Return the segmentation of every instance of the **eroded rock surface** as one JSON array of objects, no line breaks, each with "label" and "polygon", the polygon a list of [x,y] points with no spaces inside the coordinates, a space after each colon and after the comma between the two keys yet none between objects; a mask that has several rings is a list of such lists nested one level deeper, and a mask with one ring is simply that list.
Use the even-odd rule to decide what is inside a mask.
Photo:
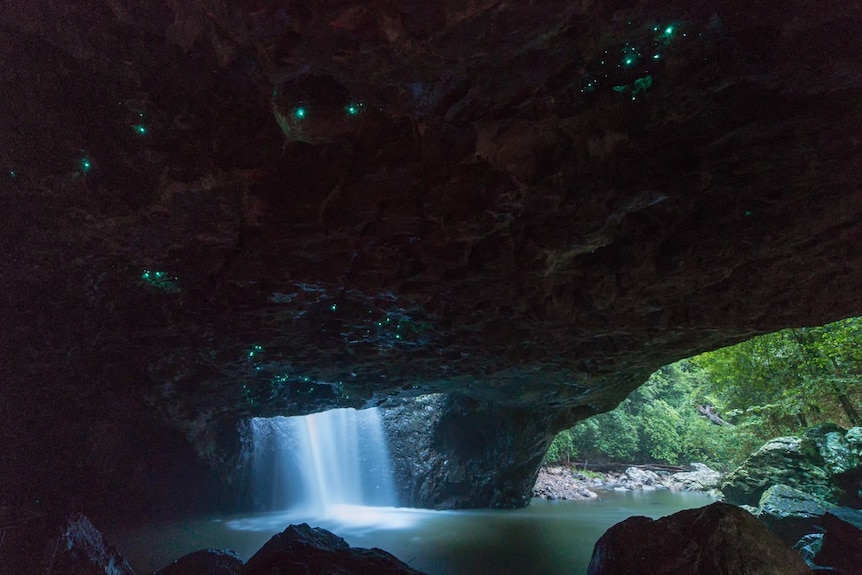
[{"label": "eroded rock surface", "polygon": [[[441,435],[440,466],[446,452],[503,456],[504,465],[482,456],[471,469],[464,459],[443,482],[489,481],[471,502],[523,502],[536,470],[533,454],[553,432],[612,407],[664,363],[781,327],[817,324],[862,312],[862,196],[859,185],[862,120],[862,7],[856,2],[734,3],[681,1],[371,2],[49,0],[12,3],[0,12],[4,81],[0,90],[0,246],[2,258],[0,444],[17,448],[0,452],[0,491],[17,505],[71,507],[83,500],[110,512],[116,500],[148,502],[148,485],[186,481],[187,445],[221,477],[238,468],[237,425],[247,417],[296,414],[428,393],[455,394],[476,405],[477,421],[502,433]],[[482,431],[456,414],[444,430]]]},{"label": "eroded rock surface", "polygon": [[858,505],[859,500],[858,488],[861,474],[858,442],[859,428],[847,430],[828,425],[812,428],[800,437],[785,437],[773,439],[767,442],[748,458],[741,466],[728,475],[721,487],[727,501],[735,504],[757,505],[764,492],[772,486],[781,484],[797,489],[825,502]]},{"label": "eroded rock surface", "polygon": [[766,490],[761,498],[757,508],[751,510],[772,532],[777,534],[787,545],[792,545],[799,541],[804,535],[820,532],[822,525],[822,516],[837,506],[816,498],[809,494],[785,485],[778,484],[772,486]]}]

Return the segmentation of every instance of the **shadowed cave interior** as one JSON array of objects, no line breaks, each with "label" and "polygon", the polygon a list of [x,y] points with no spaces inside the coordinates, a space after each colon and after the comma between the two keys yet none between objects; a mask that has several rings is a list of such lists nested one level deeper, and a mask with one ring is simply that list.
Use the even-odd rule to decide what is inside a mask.
[{"label": "shadowed cave interior", "polygon": [[[862,76],[862,9],[854,3],[737,3],[664,1],[407,2],[85,0],[74,2],[12,2],[0,15],[0,91],[0,225],[3,375],[0,379],[0,506],[2,525],[43,524],[77,510],[104,524],[243,507],[240,477],[251,418],[301,415],[339,408],[384,407],[404,436],[401,450],[423,456],[413,475],[399,477],[403,505],[436,509],[517,508],[527,504],[542,458],[555,433],[589,416],[611,410],[661,365],[785,327],[817,325],[862,313],[862,195],[859,191]],[[409,443],[415,429],[434,439],[430,446]]]}]

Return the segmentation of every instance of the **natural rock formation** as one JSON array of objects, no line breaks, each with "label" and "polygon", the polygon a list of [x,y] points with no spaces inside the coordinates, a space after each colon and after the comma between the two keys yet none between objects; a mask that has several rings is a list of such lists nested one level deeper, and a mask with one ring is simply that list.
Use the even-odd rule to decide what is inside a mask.
[{"label": "natural rock formation", "polygon": [[645,517],[632,517],[610,528],[596,543],[588,570],[588,575],[688,575],[694,573],[720,573],[724,575],[801,575],[811,573],[802,557],[785,545],[744,509],[722,503],[715,503],[704,508],[687,510],[656,520]]},{"label": "natural rock formation", "polygon": [[240,575],[243,565],[243,561],[235,552],[228,550],[204,549],[190,553],[184,556],[158,571],[153,575]]},{"label": "natural rock formation", "polygon": [[113,546],[108,543],[100,531],[80,512],[73,513],[64,518],[48,516],[19,517],[7,522],[0,507],[0,573],[4,575],[33,574],[56,575],[134,575],[132,568]]},{"label": "natural rock formation", "polygon": [[596,487],[586,482],[584,476],[572,473],[571,469],[564,467],[542,467],[540,471],[533,489],[533,497],[554,500],[577,500],[598,498],[597,494],[593,491]]},{"label": "natural rock formation", "polygon": [[765,491],[771,486],[781,484],[792,487],[827,502],[856,506],[860,502],[858,488],[862,470],[859,454],[860,428],[854,428],[848,431],[832,426],[819,426],[809,430],[801,437],[784,437],[770,440],[749,457],[740,467],[728,475],[721,488],[728,502],[749,505],[756,505]]},{"label": "natural rock formation", "polygon": [[383,416],[401,505],[436,508],[483,507],[519,507],[528,503],[543,456],[552,437],[546,431],[554,419],[552,414],[488,405],[457,395],[437,395],[423,397],[383,410]]},{"label": "natural rock formation", "polygon": [[754,515],[764,523],[772,532],[776,534],[788,545],[793,545],[805,535],[819,532],[822,525],[821,519],[827,511],[834,509],[835,505],[820,500],[809,494],[785,485],[778,484],[772,486],[766,490],[761,498],[757,508],[746,508]]},{"label": "natural rock formation", "polygon": [[250,416],[289,415],[431,393],[456,394],[459,407],[439,420],[433,465],[410,490],[436,505],[516,505],[525,502],[549,436],[580,419],[611,408],[664,363],[782,327],[821,323],[862,312],[862,196],[859,192],[862,83],[862,7],[858,2],[784,1],[546,0],[536,2],[212,0],[20,0],[0,10],[2,85],[0,89],[0,350],[0,446],[0,494],[19,507],[76,508],[83,501],[107,514],[159,504],[177,508],[191,498],[147,486],[211,485],[206,473],[190,470],[195,455],[223,478],[238,468],[238,425]]},{"label": "natural rock formation", "polygon": [[818,565],[832,568],[837,575],[855,575],[861,571],[862,561],[862,512],[855,510],[839,509],[828,512],[823,519],[823,527],[825,531],[820,549],[813,561]]},{"label": "natural rock formation", "polygon": [[691,463],[692,471],[685,471],[671,474],[666,482],[671,488],[689,491],[710,491],[718,488],[724,478],[723,474],[710,468],[706,465],[701,463]]},{"label": "natural rock formation", "polygon": [[352,548],[341,538],[321,528],[312,528],[306,524],[288,526],[282,533],[275,535],[248,561],[241,571],[242,575],[285,575],[299,573],[310,575],[364,575],[372,573],[382,575],[423,575],[418,571],[411,568],[391,555],[379,549]]}]

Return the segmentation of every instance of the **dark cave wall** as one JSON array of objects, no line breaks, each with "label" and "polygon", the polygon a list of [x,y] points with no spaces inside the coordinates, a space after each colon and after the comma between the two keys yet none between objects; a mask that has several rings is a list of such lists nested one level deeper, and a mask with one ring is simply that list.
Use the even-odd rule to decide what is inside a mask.
[{"label": "dark cave wall", "polygon": [[552,414],[531,412],[522,409],[483,405],[462,396],[428,395],[384,409],[382,413],[401,505],[421,508],[452,509],[480,507],[491,508],[507,508],[520,507],[528,504],[539,467],[552,437],[548,432],[553,420]]},{"label": "dark cave wall", "polygon": [[[170,476],[185,484],[183,465],[196,477],[235,473],[236,427],[248,417],[374,405],[401,394],[451,394],[434,427],[397,408],[423,432],[413,439],[407,423],[397,434],[431,460],[404,497],[436,506],[519,504],[550,433],[585,416],[610,408],[664,363],[781,327],[815,324],[862,313],[862,192],[862,107],[860,5],[812,1],[745,3],[690,2],[372,3],[357,7],[340,3],[148,2],[143,0],[17,1],[0,13],[0,169],[0,343],[6,368],[0,378],[0,442],[16,447],[0,454],[0,491],[17,502],[58,501],[58,506],[165,501]],[[605,69],[598,62],[630,45],[653,50],[653,25],[672,21],[690,36],[667,46],[649,89],[631,100],[635,72]],[[369,113],[352,123],[335,116],[344,96],[363,98]],[[303,101],[322,114],[304,125],[284,126],[292,106]],[[145,270],[165,272],[164,281],[145,279]]]}]

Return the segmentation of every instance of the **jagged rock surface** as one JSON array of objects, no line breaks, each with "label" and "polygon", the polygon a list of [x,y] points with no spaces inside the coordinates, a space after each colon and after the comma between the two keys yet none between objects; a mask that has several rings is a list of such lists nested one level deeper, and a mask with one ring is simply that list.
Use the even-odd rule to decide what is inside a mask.
[{"label": "jagged rock surface", "polygon": [[862,471],[859,464],[858,447],[859,427],[848,431],[832,426],[820,426],[808,430],[802,437],[783,437],[770,440],[749,457],[741,466],[728,475],[721,487],[727,501],[735,504],[756,505],[765,491],[774,485],[782,484],[797,489],[825,502],[847,504],[854,506],[859,503],[858,485]]},{"label": "jagged rock surface", "polygon": [[489,507],[498,508],[520,507],[528,503],[544,454],[551,439],[546,431],[552,423],[552,414],[488,405],[459,396],[437,394],[406,402],[382,411],[401,505],[440,508]]},{"label": "jagged rock surface", "polygon": [[[457,392],[503,428],[520,428],[524,413],[554,414],[547,421],[528,416],[531,438],[489,434],[480,438],[515,467],[465,471],[464,480],[500,481],[526,489],[519,497],[508,487],[482,486],[483,501],[523,502],[538,465],[532,451],[556,430],[614,406],[659,365],[784,326],[821,323],[862,312],[862,196],[859,192],[862,79],[862,5],[852,2],[691,3],[683,0],[495,2],[371,2],[48,0],[12,3],[0,12],[5,80],[0,87],[0,248],[2,254],[0,444],[17,446],[0,454],[0,491],[18,506],[53,505],[66,509],[84,500],[109,512],[116,501],[180,503],[148,494],[147,483],[206,484],[184,480],[191,449],[223,476],[238,466],[237,424],[249,417],[375,404],[394,396]],[[467,454],[486,448],[473,443],[450,448]]]},{"label": "jagged rock surface", "polygon": [[836,506],[816,498],[809,494],[785,485],[778,484],[772,486],[765,491],[760,500],[759,505],[753,512],[772,532],[776,534],[788,545],[793,545],[805,535],[819,532],[822,525],[821,520],[825,513],[835,508]]}]

